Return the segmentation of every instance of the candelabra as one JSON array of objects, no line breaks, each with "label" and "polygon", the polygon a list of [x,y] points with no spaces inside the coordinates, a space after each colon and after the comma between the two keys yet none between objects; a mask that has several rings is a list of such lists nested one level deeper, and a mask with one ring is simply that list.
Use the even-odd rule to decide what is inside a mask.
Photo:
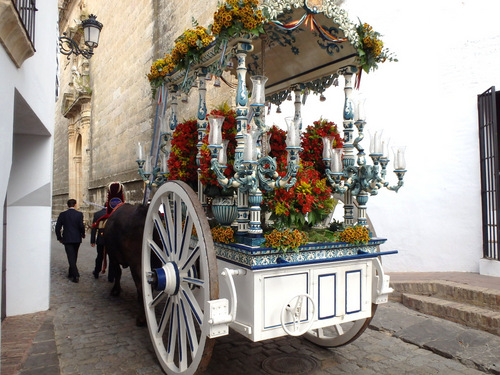
[{"label": "candelabra", "polygon": [[[382,187],[397,192],[404,184],[403,179],[406,172],[406,166],[404,154],[405,147],[394,147],[394,172],[397,176],[398,180],[397,184],[392,186],[385,179],[389,161],[388,152],[388,140],[382,139],[382,131],[377,131],[371,136],[370,151],[369,155],[374,165],[367,165],[364,149],[360,144],[364,137],[364,130],[366,123],[363,100],[358,100],[357,106],[352,99],[352,77],[357,69],[349,66],[343,73],[346,81],[344,111],[344,147],[340,149],[332,149],[332,142],[330,138],[323,137],[323,159],[326,169],[326,175],[335,192],[339,193],[344,195],[345,222],[348,226],[354,224],[352,197],[356,197],[358,205],[358,217],[357,224],[367,226],[366,210],[369,195],[376,195]],[[357,129],[359,135],[353,140],[354,125]],[[358,151],[355,165],[354,149]]]},{"label": "candelabra", "polygon": [[155,186],[159,186],[167,181],[168,169],[168,162],[170,146],[170,142],[172,137],[172,130],[174,130],[177,124],[176,109],[176,98],[175,91],[172,95],[172,112],[168,124],[165,117],[166,103],[165,99],[167,95],[166,87],[162,87],[159,95],[160,99],[157,108],[157,113],[155,127],[155,132],[150,154],[146,156],[145,149],[145,145],[140,142],[137,145],[136,161],[138,165],[138,171],[148,190]]},{"label": "candelabra", "polygon": [[[245,81],[246,74],[245,57],[252,47],[249,43],[242,42],[237,45],[236,53],[238,64],[237,68],[238,82],[236,101],[237,127],[235,160],[233,166],[235,173],[230,179],[224,175],[227,159],[221,130],[224,119],[222,116],[209,116],[210,129],[209,134],[209,146],[212,158],[211,165],[221,186],[237,188],[238,196],[238,230],[237,235],[242,242],[251,245],[258,245],[264,242],[261,225],[261,215],[262,191],[270,191],[276,188],[290,188],[296,183],[295,179],[299,166],[300,136],[300,119],[294,119],[288,122],[288,134],[287,141],[288,163],[286,176],[282,177],[278,174],[276,160],[267,154],[269,147],[263,119],[265,98],[265,85],[267,78],[263,76],[255,76],[251,77],[253,85],[249,112],[247,92]],[[247,129],[249,122],[251,126]]]}]

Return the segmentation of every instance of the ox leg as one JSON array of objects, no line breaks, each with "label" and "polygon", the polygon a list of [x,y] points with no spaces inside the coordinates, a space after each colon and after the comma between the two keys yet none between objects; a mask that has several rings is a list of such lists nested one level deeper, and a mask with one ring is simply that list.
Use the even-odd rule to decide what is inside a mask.
[{"label": "ox leg", "polygon": [[136,318],[136,325],[140,327],[146,326],[146,319],[145,315],[143,297],[141,277],[141,268],[139,263],[139,267],[131,267],[131,271],[133,279],[135,283],[137,291],[139,310],[138,314]]},{"label": "ox leg", "polygon": [[121,287],[120,283],[122,271],[120,266],[117,262],[111,261],[110,264],[110,270],[113,269],[114,280],[114,284],[111,290],[111,295],[114,296],[119,296],[121,292]]}]

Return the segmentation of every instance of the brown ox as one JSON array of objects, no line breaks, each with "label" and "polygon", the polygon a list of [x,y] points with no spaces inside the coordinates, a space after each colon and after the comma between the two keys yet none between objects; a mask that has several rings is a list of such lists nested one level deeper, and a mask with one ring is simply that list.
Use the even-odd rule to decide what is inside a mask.
[{"label": "brown ox", "polygon": [[119,296],[121,291],[120,281],[122,272],[121,267],[125,268],[130,267],[131,272],[137,291],[139,307],[139,313],[136,319],[136,326],[142,326],[146,325],[145,313],[143,305],[141,271],[141,264],[142,242],[145,221],[147,213],[148,207],[141,205],[133,205],[126,203],[116,208],[106,221],[104,233],[105,248],[110,260],[109,271],[115,274],[115,278],[114,285],[111,291],[111,295],[115,296]]}]

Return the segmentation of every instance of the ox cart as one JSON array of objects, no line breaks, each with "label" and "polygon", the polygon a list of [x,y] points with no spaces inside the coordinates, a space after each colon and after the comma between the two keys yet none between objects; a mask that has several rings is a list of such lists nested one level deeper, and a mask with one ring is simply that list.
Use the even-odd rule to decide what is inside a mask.
[{"label": "ox cart", "polygon": [[[300,120],[303,100],[307,92],[321,93],[341,77],[345,78],[343,111],[344,143],[339,155],[328,149],[323,154],[328,182],[344,203],[344,226],[367,226],[366,208],[368,197],[384,187],[396,191],[403,185],[404,163],[402,156],[395,168],[399,181],[392,187],[384,180],[389,157],[377,149],[369,152],[374,165],[367,165],[362,146],[364,119],[359,113],[355,116],[352,95],[354,80],[363,67],[363,45],[354,25],[335,1],[285,1],[267,0],[254,9],[265,9],[267,20],[264,25],[265,37],[242,33],[207,46],[195,61],[164,76],[163,97],[168,99],[172,109],[170,125],[175,128],[177,97],[195,87],[199,89],[198,125],[199,145],[207,132],[206,83],[209,76],[220,77],[229,70],[237,77],[236,94],[237,144],[233,176],[228,177],[223,173],[225,160],[221,157],[221,138],[216,136],[217,119],[210,119],[209,145],[212,155],[212,168],[222,186],[235,189],[236,243],[214,242],[207,216],[207,201],[202,183],[198,183],[198,194],[183,181],[168,181],[157,167],[146,170],[144,158],[138,157],[140,171],[149,187],[159,185],[151,200],[144,229],[142,255],[142,280],[144,304],[149,331],[159,362],[167,374],[191,374],[204,371],[210,359],[215,338],[228,334],[230,328],[255,342],[287,335],[303,336],[315,344],[327,347],[341,346],[353,341],[366,329],[378,305],[388,301],[389,277],[383,273],[380,257],[397,251],[381,252],[379,246],[386,240],[375,237],[361,244],[343,242],[309,243],[286,253],[263,245],[260,211],[263,191],[293,187],[299,163]],[[288,167],[286,174],[277,174],[275,161],[264,153],[264,113],[268,102],[278,105],[291,94],[295,95],[295,111],[287,139]],[[164,150],[169,136],[156,132],[151,153],[154,160]],[[248,98],[249,72],[267,76],[266,86],[254,78],[252,96]],[[229,1],[232,5],[253,3],[249,1]]]}]

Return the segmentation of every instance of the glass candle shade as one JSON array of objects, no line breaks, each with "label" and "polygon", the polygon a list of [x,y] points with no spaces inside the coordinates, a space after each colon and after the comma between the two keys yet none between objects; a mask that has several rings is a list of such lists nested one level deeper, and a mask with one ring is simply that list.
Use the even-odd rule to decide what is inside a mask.
[{"label": "glass candle shade", "polygon": [[403,147],[393,147],[394,159],[394,169],[397,170],[405,170],[406,168],[405,153],[406,146],[401,146]]},{"label": "glass candle shade", "polygon": [[144,144],[140,142],[137,143],[136,156],[136,160],[145,160],[145,155]]},{"label": "glass candle shade", "polygon": [[299,127],[301,122],[300,118],[296,119],[292,117],[289,117],[285,118],[287,125],[287,136],[286,141],[287,147],[299,147],[300,145],[300,134]]},{"label": "glass candle shade", "polygon": [[249,162],[256,161],[257,159],[258,150],[257,145],[258,136],[258,132],[256,129],[244,134],[244,142],[243,161],[245,162]]},{"label": "glass candle shade", "polygon": [[144,173],[151,174],[153,169],[152,162],[152,157],[153,156],[149,155],[145,157],[145,159],[144,168],[143,166]]},{"label": "glass candle shade", "polygon": [[219,164],[222,165],[227,165],[227,149],[229,141],[230,140],[223,140],[222,144],[222,148],[219,152],[218,159]]},{"label": "glass candle shade", "polygon": [[356,101],[355,106],[356,109],[355,114],[355,121],[366,121],[365,104],[366,99],[363,95],[359,94]]},{"label": "glass candle shade", "polygon": [[270,142],[271,134],[272,133],[268,132],[262,135],[261,141],[262,145],[261,144],[262,149],[261,151],[263,155],[264,156],[268,156],[271,150]]},{"label": "glass candle shade", "polygon": [[384,138],[382,141],[382,158],[385,159],[389,159],[389,150],[390,138]]},{"label": "glass candle shade", "polygon": [[220,146],[222,143],[222,125],[224,121],[225,117],[224,116],[220,116],[212,115],[213,116],[208,116],[210,127],[209,133],[208,140],[209,145],[213,145]]},{"label": "glass candle shade", "polygon": [[370,134],[370,132],[368,132],[370,135],[370,154],[383,154],[383,147],[382,136],[383,130],[376,130],[374,134]]},{"label": "glass candle shade", "polygon": [[264,76],[261,76],[258,75],[250,77],[252,83],[251,104],[264,105],[265,101],[265,83],[267,82],[268,78]]},{"label": "glass candle shade", "polygon": [[329,137],[322,137],[323,145],[323,151],[322,155],[323,159],[331,159],[332,147],[332,139]]},{"label": "glass candle shade", "polygon": [[166,114],[159,116],[159,124],[160,134],[166,134],[168,131],[168,121],[165,115]]},{"label": "glass candle shade", "polygon": [[342,158],[343,149],[341,148],[336,148],[331,150],[331,156],[330,169],[332,173],[343,173],[343,169]]},{"label": "glass candle shade", "polygon": [[168,173],[169,169],[168,168],[168,163],[169,155],[166,153],[162,153],[161,156],[161,172],[164,173]]}]

